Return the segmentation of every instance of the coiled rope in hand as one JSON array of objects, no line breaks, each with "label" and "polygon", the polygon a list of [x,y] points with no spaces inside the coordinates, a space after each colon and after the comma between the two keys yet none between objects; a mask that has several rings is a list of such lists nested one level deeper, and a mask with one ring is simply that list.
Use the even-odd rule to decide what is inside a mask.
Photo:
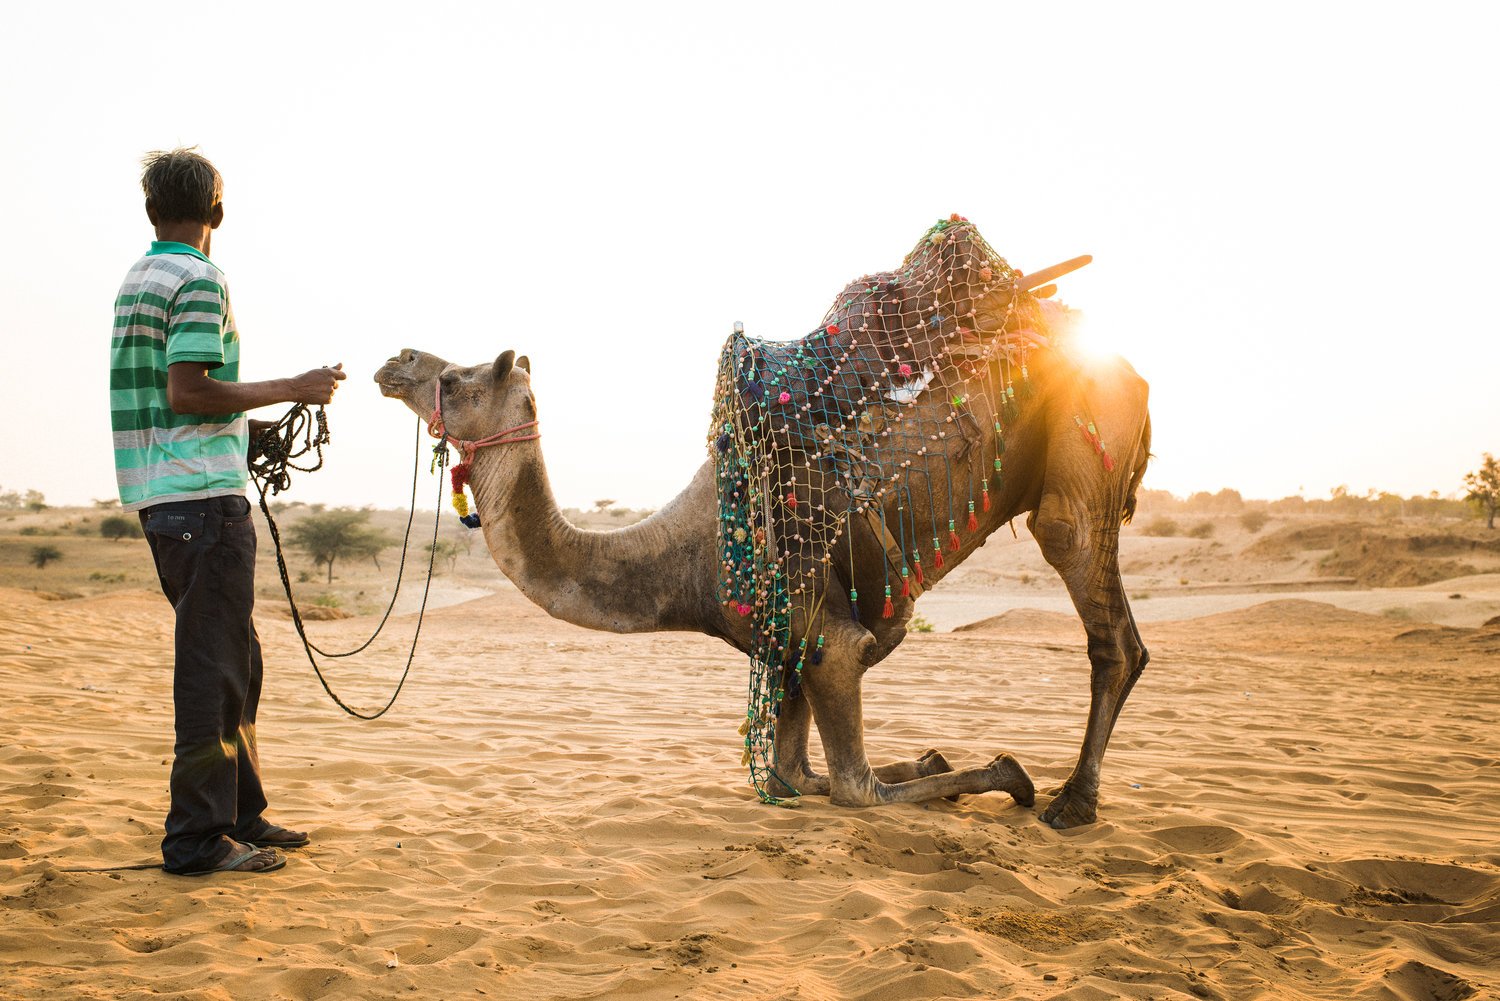
[{"label": "coiled rope in hand", "polygon": [[[314,414],[303,404],[295,404],[282,418],[253,436],[249,472],[259,491],[259,506],[272,536],[279,575],[291,609],[294,625],[319,682],[332,701],[348,715],[365,720],[379,719],[392,707],[407,680],[413,662],[429,596],[441,516],[443,479],[439,478],[427,577],[406,663],[394,692],[379,710],[367,714],[348,705],[331,688],[314,654],[333,659],[348,657],[365,650],[384,629],[399,595],[413,522],[424,423],[418,418],[409,511],[396,582],[390,601],[373,633],[359,646],[340,652],[323,651],[310,640],[294,595],[284,555],[280,533],[266,497],[275,496],[290,486],[291,472],[315,472],[323,466],[323,446],[331,441],[325,409],[320,405]],[[311,453],[316,460],[304,466],[296,463]]]}]

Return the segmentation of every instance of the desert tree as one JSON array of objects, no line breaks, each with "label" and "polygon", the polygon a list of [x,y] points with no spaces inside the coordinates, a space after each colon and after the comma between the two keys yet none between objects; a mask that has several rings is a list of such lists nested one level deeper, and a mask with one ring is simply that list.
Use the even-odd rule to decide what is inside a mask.
[{"label": "desert tree", "polygon": [[450,573],[456,571],[456,563],[460,553],[459,545],[454,541],[446,539],[440,539],[430,544],[434,561],[444,561],[448,563]]},{"label": "desert tree", "polygon": [[1474,505],[1487,519],[1487,527],[1491,529],[1495,528],[1495,519],[1500,510],[1500,463],[1491,453],[1484,453],[1480,468],[1465,475],[1464,482],[1468,490],[1465,500]]},{"label": "desert tree", "polygon": [[385,533],[368,524],[370,512],[343,508],[327,511],[317,511],[306,516],[290,527],[287,533],[290,544],[305,551],[313,558],[316,566],[327,566],[327,581],[331,586],[335,561],[341,558],[377,557],[380,551],[392,544],[393,540]]},{"label": "desert tree", "polygon": [[132,537],[139,537],[143,534],[138,519],[120,515],[112,515],[102,519],[99,525],[99,532],[102,537],[112,541]]}]

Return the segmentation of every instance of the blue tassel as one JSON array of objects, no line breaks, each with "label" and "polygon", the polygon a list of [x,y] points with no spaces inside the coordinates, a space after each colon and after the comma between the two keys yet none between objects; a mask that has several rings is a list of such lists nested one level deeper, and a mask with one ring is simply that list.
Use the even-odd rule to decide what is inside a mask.
[{"label": "blue tassel", "polygon": [[471,529],[477,529],[481,527],[480,517],[477,512],[475,512],[462,516],[460,519],[465,526]]}]

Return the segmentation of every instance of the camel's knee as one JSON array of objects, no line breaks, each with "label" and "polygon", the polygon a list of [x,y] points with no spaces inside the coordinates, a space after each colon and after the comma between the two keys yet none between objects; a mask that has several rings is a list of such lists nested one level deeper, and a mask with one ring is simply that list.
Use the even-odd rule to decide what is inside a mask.
[{"label": "camel's knee", "polygon": [[1086,626],[1088,655],[1097,677],[1101,674],[1107,678],[1128,677],[1133,682],[1144,669],[1149,659],[1149,654],[1136,632],[1126,624],[1113,624],[1102,626]]}]

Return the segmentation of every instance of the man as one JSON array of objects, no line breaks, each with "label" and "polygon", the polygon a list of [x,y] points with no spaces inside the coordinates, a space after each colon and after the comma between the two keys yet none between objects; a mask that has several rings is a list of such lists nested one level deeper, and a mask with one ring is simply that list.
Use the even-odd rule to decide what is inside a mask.
[{"label": "man", "polygon": [[257,757],[255,723],[262,680],[262,651],[252,622],[256,537],[246,493],[249,424],[244,411],[281,403],[327,404],[344,374],[340,367],[315,369],[292,378],[246,383],[238,381],[239,344],[224,276],[209,258],[211,234],[223,222],[222,178],[210,162],[189,148],[147,154],[142,178],[146,213],[158,239],[128,273],[116,301],[111,357],[111,408],[117,480],[123,509],[139,512],[163,590],[176,612],[174,693],[175,743],[162,853],[167,873],[271,872],[286,865],[278,850],[303,847],[309,838],[268,822]]}]

